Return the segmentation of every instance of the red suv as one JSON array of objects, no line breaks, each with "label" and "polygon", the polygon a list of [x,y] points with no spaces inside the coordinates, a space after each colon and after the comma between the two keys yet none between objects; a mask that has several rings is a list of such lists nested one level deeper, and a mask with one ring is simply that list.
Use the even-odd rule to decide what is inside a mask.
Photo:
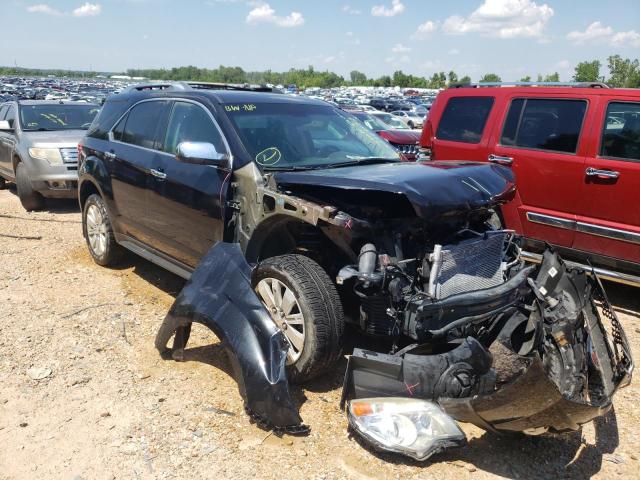
[{"label": "red suv", "polygon": [[525,236],[529,256],[533,261],[545,242],[558,246],[564,256],[584,265],[592,263],[603,277],[640,286],[640,89],[611,89],[602,83],[543,86],[495,84],[453,87],[441,92],[434,102],[422,131],[421,147],[429,151],[432,160],[468,160],[487,161],[510,166],[517,176],[518,196],[502,208],[503,222],[510,228]]}]

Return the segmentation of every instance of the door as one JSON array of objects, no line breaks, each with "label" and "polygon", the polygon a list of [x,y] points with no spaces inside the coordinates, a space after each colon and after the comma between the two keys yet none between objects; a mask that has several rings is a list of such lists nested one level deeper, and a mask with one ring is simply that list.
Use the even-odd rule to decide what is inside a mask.
[{"label": "door", "polygon": [[485,132],[485,127],[488,131],[487,124],[492,125],[496,122],[487,120],[496,116],[492,114],[493,106],[495,102],[493,97],[483,96],[457,96],[449,99],[439,120],[432,144],[432,159],[437,160],[474,160],[479,161],[486,160],[487,154],[489,132]]},{"label": "door", "polygon": [[226,200],[226,190],[229,178],[229,172],[210,165],[189,164],[178,161],[175,156],[178,145],[186,141],[212,143],[218,153],[228,153],[229,149],[214,118],[204,106],[190,101],[176,100],[172,106],[162,147],[164,153],[155,157],[151,167],[153,173],[147,208],[149,225],[154,231],[160,244],[158,248],[165,253],[187,265],[195,266],[212,245],[223,239],[223,206]]},{"label": "door", "polygon": [[516,176],[517,186],[521,204],[514,201],[502,208],[508,228],[510,218],[519,218],[523,228],[523,234],[527,237],[570,248],[574,240],[577,203],[580,199],[580,190],[584,173],[584,148],[579,145],[585,119],[589,104],[585,99],[567,98],[512,98],[505,119],[501,132],[495,132],[492,151],[487,159],[492,162],[510,165]]},{"label": "door", "polygon": [[640,264],[640,144],[640,100],[636,99],[602,99],[596,115],[596,127],[592,145],[593,149],[588,156],[583,174],[581,202],[579,202],[574,248]]},{"label": "door", "polygon": [[112,181],[113,197],[119,215],[117,219],[120,232],[152,246],[154,242],[154,237],[150,228],[147,207],[147,196],[150,183],[150,170],[155,158],[162,154],[157,149],[161,121],[166,117],[170,103],[164,99],[138,102],[115,126],[110,134],[112,140],[109,144],[111,148],[110,152],[105,152]]},{"label": "door", "polygon": [[[14,176],[12,161],[12,156],[15,146],[15,130],[13,131],[0,131],[0,170],[9,178],[13,178]],[[15,105],[9,104],[3,106],[0,110],[0,120],[8,121],[10,127],[16,128],[16,109]]]}]

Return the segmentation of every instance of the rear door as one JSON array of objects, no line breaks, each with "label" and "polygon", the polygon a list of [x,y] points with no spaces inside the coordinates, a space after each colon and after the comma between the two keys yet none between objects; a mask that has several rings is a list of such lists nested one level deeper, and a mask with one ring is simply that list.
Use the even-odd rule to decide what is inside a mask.
[{"label": "rear door", "polygon": [[552,98],[540,98],[525,96],[514,96],[509,99],[504,122],[501,129],[495,132],[488,160],[510,165],[516,176],[518,192],[522,204],[513,201],[502,209],[509,227],[509,219],[519,218],[523,228],[523,234],[527,237],[570,248],[574,240],[576,216],[584,173],[585,152],[586,148],[580,141],[583,130],[588,131],[589,125],[585,123],[587,110],[594,107],[587,99],[570,97]]},{"label": "rear door", "polygon": [[494,124],[495,120],[487,121],[495,116],[492,112],[495,101],[493,96],[453,96],[448,99],[438,123],[436,132],[432,141],[432,159],[437,160],[486,160],[487,154],[490,125]]},{"label": "rear door", "polygon": [[212,143],[218,153],[229,153],[229,149],[220,129],[212,114],[201,104],[186,100],[175,100],[172,106],[161,146],[163,153],[154,157],[151,165],[152,173],[147,212],[147,219],[157,240],[159,250],[187,265],[195,266],[212,245],[223,238],[223,215],[229,176],[229,172],[210,165],[189,164],[178,161],[175,156],[177,145],[187,141]]},{"label": "rear door", "polygon": [[162,119],[166,117],[170,102],[165,100],[145,100],[133,106],[129,112],[115,125],[111,133],[110,151],[106,153],[112,180],[113,196],[119,215],[117,220],[122,233],[149,245],[154,246],[153,230],[149,227],[149,216],[147,210],[147,197],[150,186],[150,171],[155,159],[161,154],[157,146]]},{"label": "rear door", "polygon": [[579,204],[574,248],[632,262],[640,263],[640,208],[637,203],[640,196],[640,98],[610,97],[602,97],[595,116],[596,124],[595,132],[583,173],[581,202]]}]

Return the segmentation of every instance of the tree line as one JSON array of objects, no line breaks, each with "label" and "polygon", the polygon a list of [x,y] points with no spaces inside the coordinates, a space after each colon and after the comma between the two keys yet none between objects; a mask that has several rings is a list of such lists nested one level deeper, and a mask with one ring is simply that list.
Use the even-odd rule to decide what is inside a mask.
[{"label": "tree line", "polygon": [[[423,77],[405,73],[401,70],[397,70],[391,75],[383,75],[377,78],[370,78],[362,72],[353,69],[348,78],[329,71],[319,71],[310,66],[306,69],[291,69],[285,72],[263,71],[246,71],[239,67],[222,66],[212,69],[185,66],[166,69],[129,69],[125,73],[132,77],[143,77],[155,80],[185,80],[207,82],[269,84],[278,85],[296,85],[300,87],[311,87],[330,88],[346,85],[383,87],[424,88],[441,89],[453,84],[471,83],[472,79],[468,76],[459,77],[454,70],[437,72],[429,77]],[[640,67],[638,59],[625,59],[618,55],[613,55],[607,58],[608,78],[601,74],[602,63],[598,60],[578,62],[571,80],[581,82],[604,82],[613,87],[640,88]],[[0,75],[31,76],[44,76],[48,75],[89,78],[97,76],[97,72],[83,72],[79,71],[26,69],[13,67],[0,67]],[[543,76],[538,74],[535,81],[557,82],[561,80],[557,71]],[[479,82],[502,82],[501,77],[494,73],[487,73],[478,79]],[[519,81],[532,81],[532,76],[524,76]]]}]

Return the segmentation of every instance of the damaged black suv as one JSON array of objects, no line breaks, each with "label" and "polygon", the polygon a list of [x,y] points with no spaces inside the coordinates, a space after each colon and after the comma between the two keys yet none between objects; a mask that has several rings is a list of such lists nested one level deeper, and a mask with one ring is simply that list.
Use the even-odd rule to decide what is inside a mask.
[{"label": "damaged black suv", "polygon": [[124,247],[187,279],[207,251],[217,242],[238,242],[249,263],[258,263],[254,287],[289,342],[289,379],[302,381],[327,370],[340,356],[345,321],[354,323],[370,334],[390,336],[399,333],[398,316],[393,311],[402,299],[418,300],[436,286],[427,284],[434,246],[476,237],[488,230],[493,207],[512,198],[515,183],[509,170],[500,166],[469,163],[421,164],[401,162],[397,151],[350,115],[323,102],[220,85],[174,83],[163,85],[141,85],[108,99],[79,147],[79,194],[84,232],[91,255],[99,265],[110,265]]}]

